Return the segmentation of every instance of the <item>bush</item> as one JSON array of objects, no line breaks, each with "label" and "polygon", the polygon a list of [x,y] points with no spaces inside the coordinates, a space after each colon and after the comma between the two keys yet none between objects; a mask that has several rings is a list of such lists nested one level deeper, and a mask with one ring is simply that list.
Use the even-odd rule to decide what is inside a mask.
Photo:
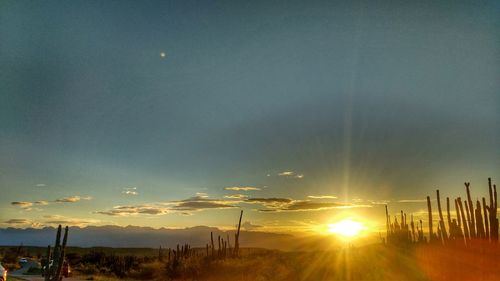
[{"label": "bush", "polygon": [[39,267],[31,267],[26,271],[25,275],[41,275],[42,273],[42,269]]},{"label": "bush", "polygon": [[89,275],[95,274],[99,272],[99,270],[97,266],[94,264],[86,263],[78,266],[78,267],[74,269],[84,274]]},{"label": "bush", "polygon": [[138,269],[138,270],[131,271],[128,276],[134,279],[143,280],[153,280],[159,276],[161,271],[161,264],[157,263],[148,263],[146,264],[141,264]]}]

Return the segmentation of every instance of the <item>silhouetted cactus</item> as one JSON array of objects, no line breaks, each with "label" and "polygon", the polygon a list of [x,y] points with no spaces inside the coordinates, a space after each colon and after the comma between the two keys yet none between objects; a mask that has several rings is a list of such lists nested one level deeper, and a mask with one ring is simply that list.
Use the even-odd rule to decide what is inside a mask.
[{"label": "silhouetted cactus", "polygon": [[235,235],[235,243],[234,254],[233,252],[234,257],[238,257],[239,255],[239,239],[240,233],[241,223],[243,212],[243,210],[241,210],[240,215],[237,231],[237,233]]},{"label": "silhouetted cactus", "polygon": [[429,242],[433,242],[435,240],[434,235],[435,235],[433,231],[432,211],[432,210],[430,198],[431,197],[427,196],[428,218],[429,230]]},{"label": "silhouetted cactus", "polygon": [[63,268],[63,264],[65,259],[67,239],[68,237],[68,231],[69,229],[66,225],[63,240],[61,245],[61,237],[62,227],[63,226],[59,225],[57,230],[56,239],[53,252],[51,252],[50,246],[48,246],[47,253],[47,262],[44,273],[45,277],[45,281],[58,281],[62,280],[63,274],[62,275]]},{"label": "silhouetted cactus", "polygon": [[448,238],[447,232],[445,226],[443,217],[442,212],[440,199],[440,195],[439,190],[436,190],[437,200],[439,217],[440,219],[439,223],[440,231],[442,235],[441,236],[443,242],[446,243],[446,242]]},{"label": "silhouetted cactus", "polygon": [[[429,231],[429,242],[441,241],[443,244],[447,244],[449,240],[453,240],[457,242],[461,242],[470,247],[482,244],[473,242],[477,239],[482,239],[493,243],[497,243],[499,238],[499,229],[496,185],[492,184],[490,178],[488,179],[489,193],[489,207],[486,203],[486,199],[476,200],[475,206],[471,199],[470,182],[465,183],[467,199],[463,201],[460,196],[454,199],[456,218],[452,218],[450,208],[450,198],[446,197],[447,230],[441,208],[440,195],[439,189],[436,191],[439,220],[436,233],[434,230],[431,200],[427,195],[427,200]],[[388,209],[388,205],[385,206],[386,216],[386,225],[387,237],[384,241],[388,243],[399,245],[404,245],[410,243],[417,243],[426,241],[423,235],[422,219],[419,226],[414,224],[413,215],[411,215],[410,227],[407,222],[407,215],[401,210],[400,223],[398,221],[398,217],[394,217],[394,223],[391,223],[391,219]]]},{"label": "silhouetted cactus", "polygon": [[465,182],[464,184],[466,187],[467,197],[467,201],[465,205],[466,207],[467,213],[467,217],[469,224],[469,230],[471,238],[476,238],[475,222],[474,213],[474,209],[470,194],[470,190],[469,185],[470,187],[470,182]]}]

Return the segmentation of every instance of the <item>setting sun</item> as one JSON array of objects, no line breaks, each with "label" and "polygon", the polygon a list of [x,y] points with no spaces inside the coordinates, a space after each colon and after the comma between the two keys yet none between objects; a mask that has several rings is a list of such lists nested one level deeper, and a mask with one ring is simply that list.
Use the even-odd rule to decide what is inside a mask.
[{"label": "setting sun", "polygon": [[336,223],[328,225],[328,232],[333,233],[341,235],[345,237],[352,237],[358,235],[364,228],[362,223],[354,221],[349,219],[345,219]]}]

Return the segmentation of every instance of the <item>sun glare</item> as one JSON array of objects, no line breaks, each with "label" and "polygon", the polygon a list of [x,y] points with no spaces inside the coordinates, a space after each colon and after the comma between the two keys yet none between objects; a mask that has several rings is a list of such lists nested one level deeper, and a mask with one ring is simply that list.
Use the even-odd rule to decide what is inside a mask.
[{"label": "sun glare", "polygon": [[331,233],[337,234],[346,237],[353,237],[359,234],[364,228],[363,224],[349,219],[345,219],[336,223],[328,225],[328,231]]}]

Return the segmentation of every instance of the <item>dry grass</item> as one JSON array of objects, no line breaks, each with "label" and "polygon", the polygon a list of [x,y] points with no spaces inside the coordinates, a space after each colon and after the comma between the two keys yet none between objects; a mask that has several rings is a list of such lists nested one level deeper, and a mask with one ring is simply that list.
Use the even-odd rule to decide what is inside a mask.
[{"label": "dry grass", "polygon": [[[430,281],[451,280],[443,278],[453,272],[457,272],[454,276],[461,275],[460,280],[493,280],[500,275],[499,269],[490,264],[499,260],[500,256],[498,250],[480,253],[490,257],[490,263],[485,261],[481,264],[475,264],[478,260],[475,252],[463,249],[444,249],[440,246],[422,245],[411,247],[405,249],[382,245],[372,245],[367,247],[323,252],[287,252],[260,250],[244,250],[241,258],[216,261],[210,261],[204,257],[194,257],[182,260],[177,269],[175,277],[167,272],[165,263],[156,262],[141,265],[140,269],[134,271],[127,275],[127,279],[119,280],[182,280],[235,281],[284,280],[288,281],[317,280],[387,280]],[[113,281],[118,279],[110,277],[94,276],[93,280],[104,281]],[[458,260],[465,260],[460,262],[451,262],[445,258],[453,255]],[[484,268],[494,268],[490,271]]]}]

